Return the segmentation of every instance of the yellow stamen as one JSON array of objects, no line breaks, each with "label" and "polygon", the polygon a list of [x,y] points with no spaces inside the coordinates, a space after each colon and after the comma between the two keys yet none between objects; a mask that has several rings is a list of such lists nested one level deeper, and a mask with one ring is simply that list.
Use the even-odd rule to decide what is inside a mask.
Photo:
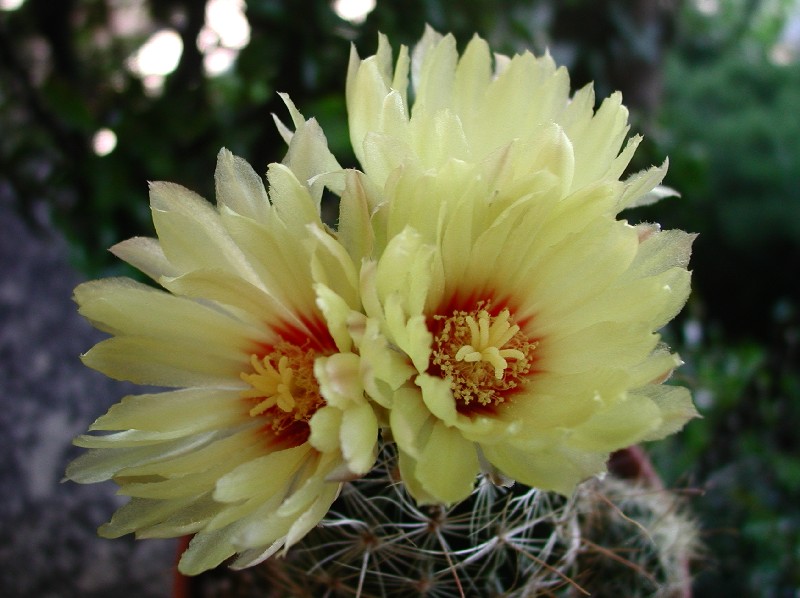
[{"label": "yellow stamen", "polygon": [[251,417],[262,416],[268,417],[273,431],[280,432],[296,422],[308,422],[313,415],[324,403],[319,391],[319,387],[313,372],[313,366],[316,355],[313,350],[306,350],[286,342],[279,342],[267,356],[251,355],[250,361],[252,373],[241,372],[241,379],[250,384],[251,388],[243,391],[240,395],[246,399],[258,401],[248,412]]},{"label": "yellow stamen", "polygon": [[436,335],[433,348],[433,363],[435,372],[449,379],[454,396],[462,405],[468,405],[475,399],[482,405],[497,405],[505,400],[504,394],[518,386],[530,370],[537,343],[531,341],[512,320],[509,309],[505,309],[495,316],[490,315],[488,303],[479,302],[473,312],[456,310],[449,316],[437,315],[433,318],[443,322],[440,332]]}]

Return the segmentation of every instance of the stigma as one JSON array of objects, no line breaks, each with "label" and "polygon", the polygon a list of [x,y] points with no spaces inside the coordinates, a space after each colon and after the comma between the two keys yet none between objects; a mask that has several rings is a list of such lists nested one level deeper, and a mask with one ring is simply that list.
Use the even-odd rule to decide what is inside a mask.
[{"label": "stigma", "polygon": [[469,362],[487,362],[494,368],[495,378],[499,380],[503,378],[505,371],[509,366],[507,359],[524,360],[526,355],[520,350],[513,348],[503,348],[520,330],[519,326],[509,323],[510,311],[506,309],[493,319],[485,309],[477,313],[478,321],[471,315],[467,315],[464,319],[470,331],[470,343],[464,345],[456,352],[455,360]]}]

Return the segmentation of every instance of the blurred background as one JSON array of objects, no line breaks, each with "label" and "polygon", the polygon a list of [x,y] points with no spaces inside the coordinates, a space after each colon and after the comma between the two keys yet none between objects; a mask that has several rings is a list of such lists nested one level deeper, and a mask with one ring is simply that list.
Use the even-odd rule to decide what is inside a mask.
[{"label": "blurred background", "polygon": [[[70,289],[83,278],[128,273],[105,249],[132,235],[151,234],[146,180],[171,180],[212,198],[215,155],[222,145],[247,159],[261,172],[285,153],[270,114],[287,115],[276,92],[288,92],[302,112],[321,121],[333,152],[343,165],[355,165],[347,134],[344,83],[351,42],[365,55],[375,51],[378,30],[388,34],[394,45],[415,43],[427,23],[456,35],[461,47],[478,31],[498,52],[547,51],[570,70],[574,89],[594,80],[599,99],[619,88],[632,112],[633,130],[647,136],[631,171],[671,159],[667,182],[683,195],[627,216],[700,233],[693,257],[694,293],[685,311],[664,333],[686,362],[675,380],[692,388],[703,419],[691,422],[682,434],[648,448],[667,484],[684,490],[701,526],[706,550],[696,567],[696,596],[800,597],[800,372],[798,354],[800,294],[800,0],[376,0],[69,0],[0,0],[0,317],[0,435],[3,457],[0,467],[0,594],[11,596],[167,596],[173,545],[98,541],[87,557],[76,557],[114,507],[98,501],[96,488],[54,487],[73,452],[67,442],[128,390],[82,368],[76,356],[97,340],[69,303]],[[102,499],[115,504],[111,487]]]}]

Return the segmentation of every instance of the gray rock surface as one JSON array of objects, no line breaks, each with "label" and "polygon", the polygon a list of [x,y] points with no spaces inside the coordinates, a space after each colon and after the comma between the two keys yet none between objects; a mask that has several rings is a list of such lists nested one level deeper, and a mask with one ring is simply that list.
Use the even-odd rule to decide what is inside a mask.
[{"label": "gray rock surface", "polygon": [[55,232],[34,234],[12,211],[6,194],[0,192],[0,448],[0,596],[7,598],[69,598],[73,597],[156,598],[171,596],[176,541],[97,538],[96,530],[125,499],[116,496],[114,483],[84,486],[61,480],[66,464],[81,452],[70,444],[73,437],[85,431],[89,424],[123,396],[135,391],[135,387],[108,379],[82,365],[78,357],[102,337],[78,315],[70,294],[82,277],[68,265],[66,242]]}]

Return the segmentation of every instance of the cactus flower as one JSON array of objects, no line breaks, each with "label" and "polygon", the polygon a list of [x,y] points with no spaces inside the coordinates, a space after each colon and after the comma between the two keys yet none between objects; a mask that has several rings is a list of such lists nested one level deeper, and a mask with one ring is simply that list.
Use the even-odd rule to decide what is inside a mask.
[{"label": "cactus flower", "polygon": [[112,251],[154,279],[162,290],[123,277],[86,282],[74,291],[81,314],[110,336],[82,356],[86,364],[112,377],[174,390],[126,397],[95,422],[75,444],[91,449],[68,467],[67,478],[84,483],[113,479],[130,499],[99,532],[109,538],[133,532],[140,537],[194,536],[178,567],[192,575],[234,557],[233,567],[249,566],[291,546],[321,521],[339,492],[342,482],[370,471],[377,452],[378,421],[360,380],[359,359],[344,325],[351,311],[360,310],[356,270],[343,247],[323,228],[318,212],[322,187],[307,182],[310,177],[339,169],[315,121],[305,121],[289,102],[297,132],[284,131],[290,143],[286,162],[269,166],[269,196],[261,179],[245,161],[221,150],[216,171],[217,206],[212,205],[183,187],[167,183],[151,184],[151,206],[158,239],[135,238],[117,245]]},{"label": "cactus flower", "polygon": [[[696,412],[686,388],[662,384],[681,360],[660,341],[659,330],[682,309],[690,291],[689,257],[693,235],[646,224],[635,226],[618,217],[619,211],[669,194],[660,184],[667,164],[622,178],[640,138],[627,140],[627,112],[618,93],[605,100],[596,112],[590,86],[570,95],[568,74],[547,56],[492,56],[486,43],[476,36],[459,57],[453,39],[428,29],[411,56],[403,47],[393,68],[389,43],[382,37],[377,54],[363,60],[352,54],[347,91],[351,138],[364,172],[343,196],[343,207],[373,225],[372,241],[362,247],[362,299],[370,320],[373,380],[367,384],[371,397],[389,410],[391,434],[399,449],[402,478],[418,502],[453,504],[469,496],[479,473],[569,495],[578,483],[604,471],[610,452],[643,441],[657,439],[680,429]],[[388,367],[381,345],[395,363],[403,357],[405,369]]]}]

